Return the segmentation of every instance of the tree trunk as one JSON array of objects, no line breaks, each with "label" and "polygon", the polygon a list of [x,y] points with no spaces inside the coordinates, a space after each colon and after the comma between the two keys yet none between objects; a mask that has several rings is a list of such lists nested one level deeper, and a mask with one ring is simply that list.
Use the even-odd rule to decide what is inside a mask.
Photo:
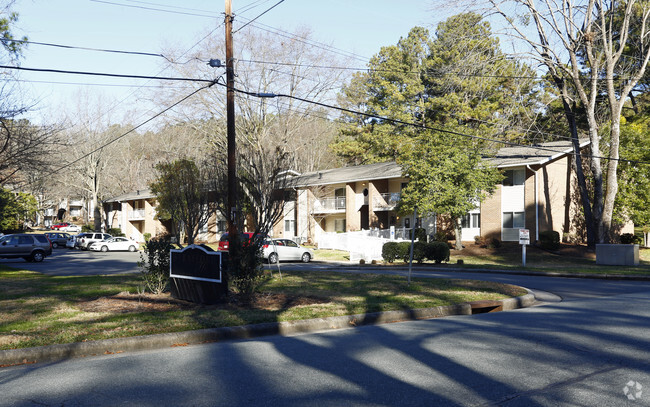
[{"label": "tree trunk", "polygon": [[461,219],[459,218],[454,218],[453,221],[454,225],[455,239],[455,249],[457,250],[461,250],[463,249],[462,242],[462,226]]}]

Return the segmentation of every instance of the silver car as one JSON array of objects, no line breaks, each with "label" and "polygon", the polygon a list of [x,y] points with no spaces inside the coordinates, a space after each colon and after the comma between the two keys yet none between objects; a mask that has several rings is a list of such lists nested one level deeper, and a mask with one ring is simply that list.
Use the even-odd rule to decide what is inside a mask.
[{"label": "silver car", "polygon": [[52,255],[52,245],[49,239],[44,234],[11,234],[0,237],[0,258],[17,258],[21,257],[29,262],[41,262],[47,256]]},{"label": "silver car", "polygon": [[306,263],[313,259],[314,254],[311,249],[301,246],[289,239],[270,239],[263,242],[263,257],[269,261],[269,263],[274,263],[281,261],[299,260]]}]

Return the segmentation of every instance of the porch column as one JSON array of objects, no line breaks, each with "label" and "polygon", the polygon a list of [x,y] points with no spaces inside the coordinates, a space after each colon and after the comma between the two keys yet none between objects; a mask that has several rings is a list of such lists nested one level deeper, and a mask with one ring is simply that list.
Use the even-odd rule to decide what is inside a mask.
[{"label": "porch column", "polygon": [[346,231],[356,231],[360,230],[361,220],[360,212],[358,211],[356,203],[356,183],[347,183],[346,186]]}]

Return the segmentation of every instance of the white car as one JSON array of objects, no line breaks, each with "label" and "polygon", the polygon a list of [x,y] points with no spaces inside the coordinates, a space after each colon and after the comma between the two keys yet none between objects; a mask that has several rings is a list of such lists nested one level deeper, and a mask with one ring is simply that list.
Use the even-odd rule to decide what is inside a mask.
[{"label": "white car", "polygon": [[112,238],[92,243],[88,248],[88,250],[105,252],[110,251],[126,251],[133,252],[137,251],[139,247],[139,243],[131,239],[124,237],[114,237]]},{"label": "white car", "polygon": [[275,263],[279,261],[299,260],[306,263],[313,259],[314,254],[311,249],[301,246],[289,239],[270,239],[263,242],[263,257],[269,261],[269,263]]},{"label": "white car", "polygon": [[72,224],[68,225],[69,226],[59,228],[59,231],[65,232],[76,233],[80,233],[81,231],[81,227],[77,225]]}]

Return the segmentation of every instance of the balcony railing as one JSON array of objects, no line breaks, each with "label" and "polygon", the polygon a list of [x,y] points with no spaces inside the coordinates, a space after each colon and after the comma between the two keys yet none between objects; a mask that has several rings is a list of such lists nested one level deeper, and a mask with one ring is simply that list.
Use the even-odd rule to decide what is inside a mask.
[{"label": "balcony railing", "polygon": [[380,193],[382,194],[375,195],[373,199],[373,210],[391,210],[395,208],[400,199],[400,193]]},{"label": "balcony railing", "polygon": [[345,211],[346,207],[346,197],[337,197],[335,198],[328,198],[316,199],[314,202],[314,206],[311,213],[330,213],[341,212]]},{"label": "balcony railing", "polygon": [[70,200],[69,202],[69,206],[72,207],[80,207],[84,206],[84,204],[82,200]]},{"label": "balcony railing", "polygon": [[128,213],[128,219],[131,220],[143,220],[145,216],[145,209],[136,209],[129,212]]}]

